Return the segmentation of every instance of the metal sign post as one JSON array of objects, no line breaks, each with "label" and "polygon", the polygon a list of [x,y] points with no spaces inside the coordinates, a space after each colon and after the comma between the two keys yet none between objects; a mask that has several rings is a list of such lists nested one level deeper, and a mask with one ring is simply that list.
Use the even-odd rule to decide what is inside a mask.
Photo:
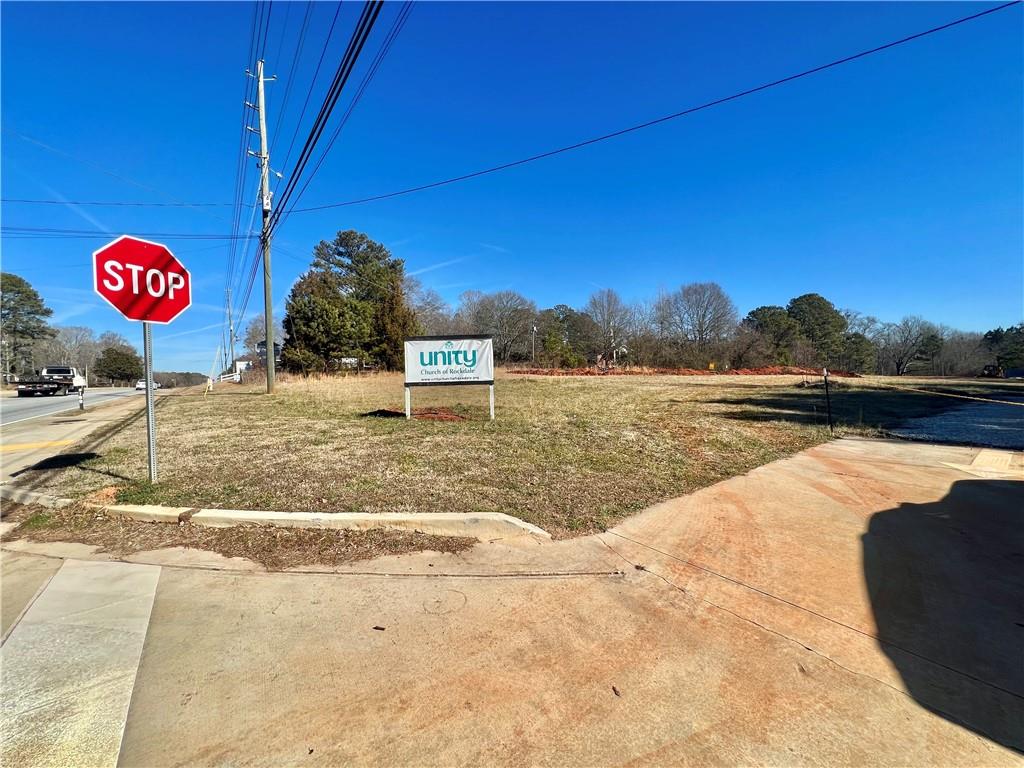
[{"label": "metal sign post", "polygon": [[149,479],[150,483],[157,483],[157,467],[155,425],[154,390],[152,363],[152,347],[151,324],[143,321],[143,340],[146,390],[145,394],[146,400],[146,409]]},{"label": "metal sign post", "polygon": [[827,368],[823,368],[823,373],[826,401],[828,425],[831,433],[834,434],[834,424],[832,414],[829,385],[829,373]]},{"label": "metal sign post", "polygon": [[191,275],[182,263],[163,245],[126,235],[122,235],[93,253],[93,276],[94,290],[126,318],[143,323],[143,345],[145,372],[149,481],[154,484],[157,480],[152,342],[151,326],[154,322],[164,324],[170,323],[191,305]]}]

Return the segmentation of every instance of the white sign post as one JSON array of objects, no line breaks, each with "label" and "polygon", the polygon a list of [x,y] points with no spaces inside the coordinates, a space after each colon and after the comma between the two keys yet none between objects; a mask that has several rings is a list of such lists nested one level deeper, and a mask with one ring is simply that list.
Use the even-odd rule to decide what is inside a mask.
[{"label": "white sign post", "polygon": [[411,419],[411,387],[422,386],[485,385],[489,386],[489,403],[490,419],[494,420],[494,366],[492,337],[484,335],[454,335],[413,337],[406,339],[404,349],[405,375],[405,414],[407,419]]}]

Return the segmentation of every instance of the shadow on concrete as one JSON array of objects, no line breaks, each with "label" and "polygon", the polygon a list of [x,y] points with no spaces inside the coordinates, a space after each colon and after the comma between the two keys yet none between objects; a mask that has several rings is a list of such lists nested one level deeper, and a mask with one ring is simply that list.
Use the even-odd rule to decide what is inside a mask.
[{"label": "shadow on concrete", "polygon": [[[940,426],[947,420],[951,426],[963,420],[956,415],[971,401],[945,395],[886,388],[876,389],[849,386],[836,381],[832,386],[830,396],[833,421],[836,426],[893,429],[915,419],[933,417]],[[733,407],[721,415],[731,419],[756,422],[787,421],[798,424],[827,426],[827,402],[823,387],[810,382],[805,388],[714,399],[714,403]],[[995,388],[978,391],[978,396],[994,399],[1020,398],[1021,390],[1015,390],[1009,394]],[[941,442],[969,445],[984,445],[980,438],[968,439],[972,428],[968,425],[966,437],[942,439]],[[1020,407],[992,405],[975,403],[993,409],[1020,411]],[[986,418],[991,414],[983,409],[982,413]]]},{"label": "shadow on concrete", "polygon": [[957,481],[943,500],[926,504],[906,504],[874,515],[862,540],[865,577],[881,648],[897,669],[912,697],[926,709],[1012,749],[1024,752],[1024,482],[992,480]]}]

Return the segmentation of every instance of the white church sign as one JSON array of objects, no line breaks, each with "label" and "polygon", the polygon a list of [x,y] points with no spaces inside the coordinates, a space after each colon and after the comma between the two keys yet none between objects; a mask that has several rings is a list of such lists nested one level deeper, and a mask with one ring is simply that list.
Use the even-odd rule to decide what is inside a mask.
[{"label": "white church sign", "polygon": [[406,339],[404,349],[406,418],[411,418],[411,387],[422,386],[467,385],[487,385],[489,389],[490,416],[494,419],[494,366],[492,337],[483,335],[453,335],[449,336],[423,336]]}]

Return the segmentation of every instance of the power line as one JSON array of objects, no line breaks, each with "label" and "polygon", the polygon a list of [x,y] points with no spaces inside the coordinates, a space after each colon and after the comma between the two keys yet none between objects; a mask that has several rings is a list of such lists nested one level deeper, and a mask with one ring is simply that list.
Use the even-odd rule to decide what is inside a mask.
[{"label": "power line", "polygon": [[271,141],[270,152],[273,156],[276,143],[276,139],[279,134],[285,112],[286,112],[293,84],[295,71],[298,63],[301,59],[301,55],[304,48],[306,34],[313,9],[313,0],[307,0],[306,8],[292,60],[285,84],[285,91],[281,103],[279,114]]},{"label": "power line", "polygon": [[[260,206],[258,204],[252,206],[249,222],[246,228],[246,232],[250,237],[249,241],[245,244],[242,256],[242,264],[244,265],[254,245],[258,239],[257,233],[254,229],[255,215]],[[245,275],[244,267],[239,273],[238,281],[235,290],[236,296],[240,295],[240,288]],[[259,255],[258,252],[252,255],[253,260],[258,260]],[[258,192],[257,199],[261,198]]]},{"label": "power line", "polygon": [[401,32],[413,8],[413,0],[406,0],[399,12],[390,30],[371,65],[365,74],[348,108],[339,121],[312,171],[311,171],[302,187],[296,195],[291,207],[280,216],[279,227],[297,204],[317,173],[361,98],[368,87],[395,40]]},{"label": "power line", "polygon": [[[344,52],[334,77],[302,148],[295,166],[282,195],[280,206],[285,206],[295,189],[304,169],[307,164],[356,63],[383,5],[383,0],[367,0]],[[244,317],[255,281],[258,261],[254,259],[242,300],[240,318]],[[269,247],[269,241],[280,214],[279,207],[269,219],[265,219],[261,240],[265,250]],[[268,392],[271,388],[268,365]],[[269,289],[265,287],[265,291],[269,296]]]},{"label": "power line", "polygon": [[[20,198],[0,198],[0,202],[22,204],[57,205],[64,205],[110,207],[168,207],[172,208],[181,207],[192,208],[215,207],[231,207],[237,203],[197,202],[170,202],[166,203],[156,202],[116,201],[92,201]],[[250,205],[242,203],[243,207]]]},{"label": "power line", "polygon": [[444,186],[494,173],[558,155],[615,138],[699,112],[827,70],[960,25],[1019,4],[1021,0],[1012,1],[894,41],[779,79],[661,117],[562,147],[480,170],[392,192],[346,201],[302,208],[289,208],[289,213],[309,212],[361,204],[401,196]]},{"label": "power line", "polygon": [[279,58],[283,52],[283,44],[289,21],[291,8],[293,3],[287,1],[286,6],[285,17],[281,27],[281,31],[278,38],[276,51]]},{"label": "power line", "polygon": [[[251,119],[247,105],[251,97],[251,87],[250,78],[246,77],[243,83],[241,103],[241,127],[237,154],[231,230],[233,235],[237,235],[244,203],[244,191],[248,170],[247,155],[246,150]],[[237,249],[237,240],[231,239],[228,250],[225,274],[225,292],[224,332],[230,332],[231,302],[230,294],[235,268]],[[253,63],[253,58],[262,23],[262,6],[259,2],[253,4],[253,12],[250,24],[250,42],[246,62],[246,71]]]},{"label": "power line", "polygon": [[267,8],[266,22],[263,27],[262,36],[262,40],[258,52],[257,59],[265,59],[266,43],[273,11],[273,0],[270,0],[265,4]]},{"label": "power line", "polygon": [[[68,229],[41,227],[4,226],[0,227],[0,232],[6,235],[21,235],[25,236],[36,235],[42,238],[54,237],[59,238],[110,238],[115,237],[112,233],[100,230]],[[230,240],[239,239],[250,239],[248,235],[243,236],[230,234],[196,233],[166,232],[133,232],[134,236],[145,237],[156,237],[180,239]]]},{"label": "power line", "polygon": [[[342,3],[339,1],[336,6],[335,13],[324,42],[322,50],[305,98],[298,120],[296,124],[285,156],[285,160],[281,167],[282,169],[287,167],[298,133],[300,129],[316,82],[325,56],[327,52],[340,11]],[[274,188],[275,197],[281,181],[279,179]]]},{"label": "power line", "polygon": [[367,0],[326,96],[297,160],[295,167],[289,178],[268,229],[268,233],[276,227],[283,209],[288,203],[324,129],[379,14],[384,0]]},{"label": "power line", "polygon": [[[3,126],[2,131],[59,156],[82,164],[98,172],[124,183],[159,195],[170,201],[174,206],[202,208],[207,207],[202,204],[197,205],[179,200],[160,189],[145,184],[104,167],[90,160],[83,158],[51,145],[8,126]],[[217,219],[224,220],[222,216],[209,212],[203,211],[207,215]],[[65,202],[58,200],[49,202],[60,203]]]},{"label": "power line", "polygon": [[[241,105],[241,127],[238,151],[236,159],[236,171],[233,201],[232,233],[237,235],[241,217],[241,209],[244,199],[244,185],[248,170],[246,150],[250,120],[250,115],[246,105],[250,98],[251,85],[249,77],[244,78]],[[260,32],[258,27],[262,22],[262,6],[256,2],[253,7],[253,16],[250,26],[250,43],[246,61],[247,68],[252,65],[253,57]],[[233,242],[229,252],[225,281],[227,290],[230,286],[235,264],[236,248]]]}]

